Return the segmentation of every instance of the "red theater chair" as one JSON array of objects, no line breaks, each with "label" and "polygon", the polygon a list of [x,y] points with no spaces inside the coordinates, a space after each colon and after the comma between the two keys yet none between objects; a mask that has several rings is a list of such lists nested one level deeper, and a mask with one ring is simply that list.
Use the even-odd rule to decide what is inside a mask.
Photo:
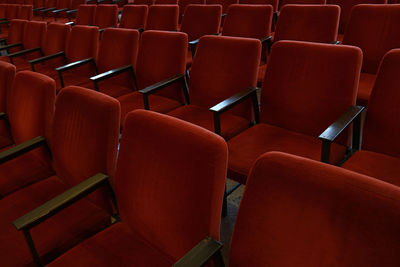
[{"label": "red theater chair", "polygon": [[[79,73],[92,73],[91,69],[89,65],[84,65],[73,69],[64,74],[62,79],[54,68],[54,62],[49,61],[60,58],[64,60],[64,64],[84,60],[82,59],[90,60],[87,58],[96,58],[97,54],[99,35],[99,28],[94,26],[87,26],[77,25],[72,28],[68,38],[65,51],[61,51],[56,53],[29,61],[32,67],[32,70],[36,70],[49,76],[54,78],[58,82],[57,87],[58,92],[66,84],[80,84],[74,77],[79,77]],[[72,78],[72,81],[68,80]]]},{"label": "red theater chair", "polygon": [[303,4],[319,5],[323,5],[327,3],[327,0],[280,0],[279,2],[279,6],[281,9],[284,5],[291,4],[298,4],[305,5]]},{"label": "red theater chair", "polygon": [[[12,89],[5,93],[7,107],[2,110],[1,121],[8,121],[9,137],[8,142],[4,142],[2,135],[2,146],[6,145],[8,150],[3,149],[0,153],[0,199],[17,190],[49,176],[53,174],[48,154],[46,150],[42,148],[31,151],[17,158],[12,153],[22,150],[29,144],[48,136],[51,122],[53,117],[55,96],[55,81],[46,76],[28,71],[22,71],[17,74]],[[1,62],[2,66],[9,63]]]},{"label": "red theater chair", "polygon": [[[369,177],[307,159],[282,153],[273,152],[265,154],[258,159],[252,170],[241,201],[233,233],[230,249],[229,266],[307,266],[311,267],[326,266],[381,266],[394,267],[400,264],[398,250],[400,239],[397,234],[400,230],[400,191],[398,187]],[[220,243],[209,237],[202,241],[173,267],[200,266],[209,259],[222,259]],[[214,266],[224,266],[222,260],[215,260]]]},{"label": "red theater chair", "polygon": [[[94,21],[96,12],[97,5],[90,4],[88,5],[84,4],[86,5],[80,5],[78,9],[67,11],[68,17],[70,21],[70,22],[66,23],[72,25],[94,25]],[[72,18],[76,12],[76,17],[77,18],[73,19]]]},{"label": "red theater chair", "polygon": [[[170,266],[200,240],[206,235],[219,239],[222,199],[226,172],[227,152],[226,144],[222,138],[195,125],[165,115],[139,110],[128,114],[122,136],[115,180],[115,191],[119,207],[121,221],[80,244],[53,262],[50,266],[87,266],[91,265],[104,266]],[[168,157],[168,164],[164,161]]]},{"label": "red theater chair", "polygon": [[[2,263],[7,266],[21,266],[45,264],[81,241],[110,225],[111,203],[106,191],[93,194],[84,199],[77,193],[90,193],[87,187],[94,184],[98,187],[107,184],[106,176],[114,174],[116,156],[119,133],[119,124],[120,110],[118,101],[105,95],[79,87],[70,87],[62,91],[57,97],[54,117],[50,133],[49,139],[36,139],[26,150],[39,145],[48,146],[52,156],[51,163],[54,169],[55,174],[15,192],[1,199],[0,212],[1,216],[0,239]],[[61,208],[77,201],[79,202],[60,212]],[[20,164],[18,168],[23,168],[25,164]]]},{"label": "red theater chair", "polygon": [[144,29],[147,20],[148,10],[148,6],[146,5],[127,5],[123,7],[123,8],[120,22],[118,26],[119,28],[140,29]]},{"label": "red theater chair", "polygon": [[400,133],[399,122],[399,114],[400,110],[399,106],[400,96],[399,92],[400,80],[398,73],[400,66],[400,49],[394,49],[387,53],[383,58],[371,96],[370,100],[367,107],[367,111],[363,133],[361,151],[359,143],[360,139],[358,137],[358,143],[352,147],[357,150],[354,155],[342,165],[344,168],[364,174],[375,177],[381,180],[400,186],[400,175],[399,171],[400,161],[400,144],[397,137]]},{"label": "red theater chair", "polygon": [[[8,55],[9,59],[17,67],[17,71],[30,69],[31,67],[28,60],[34,59],[39,57],[51,55],[65,50],[65,46],[70,29],[69,25],[54,23],[52,23],[47,25],[47,30],[44,36],[41,36],[42,41],[40,47],[35,47],[28,49],[22,50]],[[50,63],[55,67],[63,64],[63,59],[57,58]],[[40,67],[36,68],[40,70]],[[48,61],[47,64],[50,64]],[[26,28],[29,29],[29,27]]]},{"label": "red theater chair", "polygon": [[360,47],[363,52],[363,64],[358,93],[357,103],[366,106],[368,102],[376,76],[377,71],[381,60],[386,53],[391,49],[400,47],[400,29],[398,26],[400,23],[400,5],[385,5],[358,5],[353,8],[350,19],[347,25],[343,40],[343,44]]},{"label": "red theater chair", "polygon": [[[19,19],[18,14],[20,9],[20,5],[11,4],[7,4],[6,6],[5,4],[5,17],[1,17],[0,20],[0,32],[5,32],[6,34],[9,28],[10,21],[14,19]],[[3,13],[4,15],[4,10]]]},{"label": "red theater chair", "polygon": [[15,66],[11,64],[6,62],[0,61],[0,116],[4,117],[0,121],[0,150],[5,147],[12,145],[13,143],[9,127],[9,123],[8,123],[6,118],[7,108],[7,98],[11,91],[14,81],[16,70]]},{"label": "red theater chair", "polygon": [[154,3],[154,4],[161,5],[159,4],[164,5],[178,5],[178,0],[155,0]]},{"label": "red theater chair", "polygon": [[111,27],[117,27],[118,21],[118,5],[108,4],[102,4],[97,6],[95,15],[94,24],[94,25],[99,27],[101,31],[106,28]]},{"label": "red theater chair", "polygon": [[239,3],[239,0],[208,0],[207,3],[208,4],[218,4],[222,6],[223,8],[223,14],[226,14],[230,5],[237,4]]},{"label": "red theater chair", "polygon": [[273,7],[274,12],[276,12],[278,8],[278,6],[279,0],[240,0],[239,3],[240,4],[248,4],[265,5],[272,5]]},{"label": "red theater chair", "polygon": [[237,98],[239,94],[244,94],[252,96],[253,101],[257,102],[255,89],[258,65],[260,60],[261,46],[260,42],[256,39],[232,37],[214,36],[204,36],[200,40],[192,66],[190,73],[189,88],[190,104],[177,108],[167,114],[201,126],[220,135],[226,139],[230,138],[249,127],[252,120],[251,102],[247,101],[220,116],[213,117],[212,109],[220,106],[227,101],[230,102],[232,98],[226,99],[230,97]]},{"label": "red theater chair", "polygon": [[[101,88],[96,82],[94,85],[90,78],[92,73],[99,73],[103,74],[118,68],[124,67],[133,63],[135,65],[138,51],[139,41],[139,33],[137,30],[127,29],[120,29],[108,28],[103,32],[103,36],[99,46],[99,50],[96,59],[93,57],[69,63],[69,64],[56,68],[60,77],[67,75],[71,84],[78,85],[89,88],[93,88],[97,90],[115,97],[132,92],[133,81],[131,76],[128,72],[109,79],[101,83]],[[86,64],[93,71],[85,72],[81,71],[79,73],[75,71],[64,73],[67,71],[72,70]]]},{"label": "red theater chair", "polygon": [[[342,125],[341,121],[349,117],[357,116],[363,109],[355,105],[357,89],[362,57],[361,51],[356,47],[293,41],[281,41],[274,44],[272,48],[261,92],[260,104],[261,108],[259,123],[228,141],[229,154],[228,177],[246,185],[246,178],[252,165],[261,154],[270,151],[281,151],[337,165],[344,157],[348,144],[349,134],[344,134],[340,138],[336,138],[344,129],[347,124]],[[225,105],[217,108],[221,110],[227,109],[231,105]]]},{"label": "red theater chair", "polygon": [[86,4],[86,0],[70,0],[69,3],[68,7],[66,7],[59,9],[53,10],[52,12],[55,21],[65,23],[69,21],[74,17],[76,17],[75,15],[81,4]]},{"label": "red theater chair", "polygon": [[191,4],[204,5],[206,5],[206,0],[180,0],[178,1],[179,9],[179,22],[181,22],[182,18],[183,15],[186,10],[186,7]]},{"label": "red theater chair", "polygon": [[144,30],[155,30],[172,31],[177,31],[178,27],[179,5],[153,5],[149,7],[147,21]]},{"label": "red theater chair", "polygon": [[[0,34],[0,41],[6,45],[10,45],[7,50],[6,48],[7,53],[14,51],[18,45],[17,44],[22,42],[22,39],[24,31],[25,26],[27,21],[25,20],[14,19],[10,21],[10,26],[7,32],[4,32]],[[0,46],[1,49],[4,46]]]}]

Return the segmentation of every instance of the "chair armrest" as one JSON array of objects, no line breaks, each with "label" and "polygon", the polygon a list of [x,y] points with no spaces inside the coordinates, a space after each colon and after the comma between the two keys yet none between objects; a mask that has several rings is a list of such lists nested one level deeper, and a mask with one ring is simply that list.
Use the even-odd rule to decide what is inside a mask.
[{"label": "chair armrest", "polygon": [[271,42],[272,38],[272,36],[269,36],[265,37],[260,39],[260,40],[262,44],[266,42]]},{"label": "chair armrest", "polygon": [[37,7],[39,8],[35,8],[34,7],[33,12],[38,11],[45,9],[45,7]]},{"label": "chair armrest", "polygon": [[16,44],[5,45],[7,46],[2,46],[0,47],[0,51],[3,50],[7,50],[14,47],[23,47],[23,44],[21,43],[14,43]]},{"label": "chair armrest", "polygon": [[78,9],[74,9],[66,11],[67,14],[70,14],[78,12]]},{"label": "chair armrest", "polygon": [[7,120],[8,118],[7,114],[4,112],[0,112],[0,120]]},{"label": "chair armrest", "polygon": [[144,32],[144,28],[139,28],[136,30],[138,30],[140,34]]},{"label": "chair armrest", "polygon": [[66,191],[50,200],[33,210],[15,220],[13,224],[17,230],[29,229],[39,224],[60,211],[74,203],[108,182],[108,176],[102,173],[98,173]]},{"label": "chair armrest", "polygon": [[40,10],[40,11],[42,14],[42,15],[47,12],[52,11],[58,9],[55,7],[50,7],[52,8],[48,8]]},{"label": "chair armrest", "polygon": [[220,115],[224,112],[232,108],[241,102],[245,100],[250,97],[252,99],[255,121],[257,124],[259,121],[259,111],[257,95],[257,90],[260,88],[254,87],[248,87],[242,91],[226,99],[214,106],[208,109],[213,112],[214,118],[214,129],[217,134],[221,135],[220,119]]},{"label": "chair armrest", "polygon": [[175,267],[199,267],[204,265],[210,260],[217,255],[220,260],[214,261],[214,266],[225,266],[222,259],[221,250],[223,245],[219,242],[210,237],[207,237],[201,241],[181,258],[172,266]]},{"label": "chair armrest", "polygon": [[59,67],[55,69],[56,71],[61,72],[66,71],[85,64],[91,63],[95,64],[94,59],[95,58],[87,58],[82,60],[81,60],[70,63]]},{"label": "chair armrest", "polygon": [[340,41],[334,41],[330,42],[330,44],[339,45],[340,43]]},{"label": "chair armrest", "polygon": [[2,20],[0,21],[0,25],[5,24],[9,24],[11,21],[7,19]]},{"label": "chair armrest", "polygon": [[57,9],[52,11],[53,14],[56,14],[62,12],[67,11],[70,9],[68,8],[64,8],[62,9]]},{"label": "chair armrest", "polygon": [[35,47],[37,48],[33,48],[20,51],[7,55],[11,58],[24,55],[38,51],[42,50],[41,49],[40,47]]},{"label": "chair armrest", "polygon": [[72,26],[76,25],[75,24],[75,22],[71,21],[64,24]]},{"label": "chair armrest", "polygon": [[148,110],[150,109],[148,100],[148,96],[154,93],[179,81],[184,83],[185,91],[184,93],[185,95],[186,100],[188,100],[188,95],[186,86],[185,75],[183,74],[179,74],[149,86],[139,91],[143,96],[144,104],[145,109]]},{"label": "chair armrest", "polygon": [[134,77],[134,73],[132,65],[126,65],[115,69],[110,70],[92,77],[90,77],[90,80],[94,83],[94,87],[97,92],[98,90],[98,83],[102,81],[120,74],[126,72],[126,71],[130,71]]},{"label": "chair armrest", "polygon": [[29,62],[31,65],[33,71],[35,71],[34,66],[36,64],[50,60],[61,56],[65,58],[65,53],[64,51],[60,51],[60,52],[53,54],[42,57],[35,59],[29,61]]},{"label": "chair armrest", "polygon": [[330,147],[331,143],[354,121],[355,122],[355,126],[353,130],[353,144],[359,149],[360,137],[361,132],[360,129],[361,118],[360,116],[365,109],[365,107],[361,106],[350,106],[344,113],[323,132],[318,138],[322,140],[322,144],[321,161],[329,164]]},{"label": "chair armrest", "polygon": [[1,164],[17,157],[23,154],[43,145],[46,145],[46,141],[44,137],[39,136],[30,140],[10,148],[10,149],[0,152],[0,164]]},{"label": "chair armrest", "polygon": [[221,16],[221,18],[223,18],[227,16],[227,14],[226,13],[222,13]]}]

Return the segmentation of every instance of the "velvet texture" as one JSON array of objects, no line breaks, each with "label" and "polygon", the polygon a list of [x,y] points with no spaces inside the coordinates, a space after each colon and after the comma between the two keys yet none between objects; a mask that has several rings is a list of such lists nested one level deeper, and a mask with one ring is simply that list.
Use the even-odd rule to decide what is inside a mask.
[{"label": "velvet texture", "polygon": [[352,8],[356,5],[363,4],[386,4],[388,0],[327,0],[327,3],[330,4],[339,5],[341,9],[340,19],[339,28],[339,33],[343,34],[345,31],[346,26],[350,17],[351,12]]},{"label": "velvet texture", "polygon": [[96,5],[80,5],[78,10],[75,22],[75,24],[80,25],[94,25],[94,20],[96,12]]},{"label": "velvet texture", "polygon": [[281,8],[285,5],[290,4],[299,4],[320,5],[325,5],[327,2],[327,0],[280,0],[279,3],[280,8]]},{"label": "velvet texture", "polygon": [[[274,44],[270,55],[261,93],[261,100],[260,123],[235,137],[228,142],[230,156],[229,161],[228,177],[244,183],[247,175],[252,165],[260,154],[268,151],[275,150],[301,155],[320,161],[321,142],[316,138],[350,106],[355,104],[362,57],[360,49],[355,47],[293,41],[281,41]],[[347,133],[338,140],[339,145],[332,145],[330,163],[337,164],[340,158],[344,156],[345,147],[339,144],[346,144]]]},{"label": "velvet texture", "polygon": [[[208,109],[213,106],[250,86],[255,86],[256,84],[258,66],[260,59],[261,45],[258,40],[247,38],[215,36],[205,36],[200,39],[190,74],[189,88],[190,104],[172,111],[168,114],[188,121],[201,126],[209,130],[214,131],[213,122],[213,113]],[[228,139],[249,126],[251,118],[251,110],[249,101],[245,101],[225,113],[221,117],[221,133],[224,138]]]},{"label": "velvet texture", "polygon": [[[206,1],[204,0],[180,0],[179,2],[178,0],[179,10],[179,17],[181,20],[182,16],[186,10],[186,7],[191,4],[204,5],[206,4]],[[209,2],[208,4],[210,4]]]},{"label": "velvet texture", "polygon": [[248,4],[265,5],[272,5],[274,11],[277,11],[278,7],[279,0],[240,0],[239,3],[242,4]]},{"label": "velvet texture", "polygon": [[[351,16],[347,25],[343,40],[343,44],[358,46],[363,50],[363,62],[362,73],[376,74],[381,60],[386,53],[391,49],[400,47],[400,30],[397,26],[400,22],[400,5],[361,5],[355,6],[352,10]],[[369,83],[368,81],[361,82],[364,86],[359,88],[358,104],[363,105],[367,105],[369,97],[372,91],[373,83]]]},{"label": "velvet texture", "polygon": [[[0,38],[5,38],[8,45],[9,44],[13,44],[17,43],[22,42],[22,38],[25,26],[25,25],[27,21],[25,20],[13,19],[15,20],[11,20],[9,28],[1,28],[2,33],[0,33]],[[8,50],[11,53],[19,50],[17,49],[19,48],[12,48]]]},{"label": "velvet texture", "polygon": [[[160,31],[145,31],[141,37],[135,72],[138,89],[143,89],[146,87],[180,74],[184,75],[186,64],[186,53],[188,45],[187,35],[185,33]],[[178,83],[163,89],[154,94],[149,97],[149,105],[151,110],[165,113],[183,104],[182,95],[182,84]],[[121,123],[126,115],[131,110],[144,108],[143,99],[142,94],[136,91],[122,96],[118,98],[121,104]]]},{"label": "velvet texture", "polygon": [[178,27],[179,7],[178,5],[151,5],[149,9],[145,30],[157,30],[172,31],[176,31]]},{"label": "velvet texture", "polygon": [[231,243],[230,266],[398,266],[400,262],[398,250],[400,243],[398,236],[400,221],[399,205],[400,193],[399,188],[369,177],[307,159],[276,152],[265,154],[257,160],[251,172],[240,206]]},{"label": "velvet texture", "polygon": [[[38,136],[49,137],[50,129],[50,125],[53,118],[55,97],[55,82],[50,78],[39,73],[35,73],[28,71],[21,71],[16,75],[13,87],[7,94],[7,112],[13,143],[19,144]],[[27,153],[22,157],[18,157],[0,165],[0,198],[27,185],[47,177],[53,173],[49,161],[49,156],[44,148],[40,148]]]},{"label": "velvet texture", "polygon": [[[116,68],[131,64],[135,67],[139,44],[139,33],[137,30],[129,29],[121,29],[108,28],[103,32],[103,36],[100,44],[97,62],[97,69],[99,74]],[[132,92],[133,84],[132,76],[130,72],[126,72],[98,83],[99,91],[111,96],[116,97]],[[82,78],[79,80],[86,80],[87,82],[82,84],[83,87],[94,88],[93,82],[88,79],[91,77],[80,74]]]},{"label": "velvet texture", "polygon": [[98,26],[101,29],[109,27],[116,27],[118,22],[118,5],[104,4],[100,5],[98,5],[96,9],[96,13],[95,18],[94,25]]},{"label": "velvet texture", "polygon": [[208,4],[217,4],[222,5],[223,9],[223,13],[227,13],[227,11],[230,5],[234,4],[238,4],[239,2],[239,0],[208,0],[207,3]]},{"label": "velvet texture", "polygon": [[19,9],[17,14],[17,18],[27,20],[31,20],[33,16],[33,10],[32,5],[21,5]]},{"label": "velvet texture", "polygon": [[385,181],[398,185],[400,185],[400,175],[398,170],[400,162],[400,144],[398,140],[398,136],[400,132],[399,119],[399,115],[400,109],[398,104],[400,100],[400,96],[398,90],[400,83],[400,79],[398,72],[400,65],[400,49],[394,49],[387,53],[383,59],[377,77],[368,106],[367,114],[365,120],[365,125],[363,131],[362,150],[355,153],[343,166],[345,168],[378,178]]},{"label": "velvet texture", "polygon": [[[11,64],[6,62],[0,61],[0,108],[1,112],[7,113],[7,100],[12,88],[14,81],[16,70],[15,66]],[[10,131],[8,122],[5,120],[0,120],[0,148],[4,148],[14,143],[13,142]]]},{"label": "velvet texture", "polygon": [[[55,261],[53,266],[66,266],[72,264],[79,266],[98,264],[102,266],[132,264],[144,266],[170,266],[172,262],[176,261],[207,235],[219,239],[220,219],[225,180],[227,159],[227,146],[222,138],[199,127],[164,115],[142,110],[138,110],[128,114],[122,136],[115,180],[115,189],[122,221],[82,243]],[[150,161],[152,167],[147,167]],[[165,158],[169,159],[167,165]]]},{"label": "velvet texture", "polygon": [[146,5],[127,5],[123,7],[120,23],[118,27],[121,28],[126,28],[135,29],[144,28],[145,25],[147,20],[148,10],[148,6]]}]

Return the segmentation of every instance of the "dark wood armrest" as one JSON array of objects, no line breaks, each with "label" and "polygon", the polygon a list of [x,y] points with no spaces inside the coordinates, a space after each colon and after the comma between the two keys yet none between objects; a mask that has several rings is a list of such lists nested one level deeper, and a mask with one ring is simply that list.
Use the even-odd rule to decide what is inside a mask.
[{"label": "dark wood armrest", "polygon": [[144,32],[144,28],[139,28],[136,30],[138,30],[140,34]]},{"label": "dark wood armrest", "polygon": [[52,8],[48,8],[40,10],[40,11],[42,14],[42,15],[47,12],[52,11],[58,9],[55,7],[50,7]]},{"label": "dark wood armrest", "polygon": [[21,43],[14,43],[16,44],[5,45],[7,46],[2,46],[0,47],[0,51],[3,50],[7,50],[14,47],[23,47],[23,44]]},{"label": "dark wood armrest", "polygon": [[75,68],[79,66],[91,63],[93,64],[97,74],[97,68],[94,58],[87,58],[85,59],[73,62],[70,63],[59,67],[55,69],[58,73],[60,81],[61,87],[62,89],[64,86],[64,82],[62,74],[62,72]]},{"label": "dark wood armrest", "polygon": [[334,41],[330,42],[330,44],[339,45],[340,43],[340,41]]},{"label": "dark wood armrest", "polygon": [[46,145],[46,141],[44,137],[39,136],[30,140],[10,148],[10,149],[0,152],[0,164],[1,164],[17,157],[25,153],[43,145]]},{"label": "dark wood armrest", "polygon": [[257,95],[257,90],[260,88],[254,87],[248,87],[242,91],[226,99],[214,106],[208,109],[213,112],[214,118],[214,129],[217,134],[221,135],[220,119],[220,115],[224,112],[232,108],[241,102],[245,100],[250,97],[252,99],[255,122],[258,123],[259,121],[259,109]]},{"label": "dark wood armrest", "polygon": [[75,22],[71,21],[64,24],[72,26],[76,25],[75,24]]},{"label": "dark wood armrest", "polygon": [[361,116],[360,116],[365,109],[365,107],[361,106],[350,106],[344,113],[323,132],[319,137],[320,140],[322,140],[322,144],[321,161],[329,164],[330,149],[330,145],[354,120],[353,139],[353,144],[357,150],[359,148],[361,137],[360,138],[361,130],[360,132],[361,124]]},{"label": "dark wood armrest", "polygon": [[70,9],[68,8],[65,8],[61,9],[57,9],[52,11],[52,12],[55,16],[56,14],[62,12],[67,11]]},{"label": "dark wood armrest", "polygon": [[41,48],[39,47],[35,47],[37,48],[33,48],[20,51],[7,55],[11,58],[24,55],[38,51],[41,51]]},{"label": "dark wood armrest", "polygon": [[214,266],[218,267],[221,266],[225,266],[222,259],[221,250],[223,245],[219,242],[210,237],[207,237],[201,241],[173,265],[173,267],[201,267],[209,261],[214,258]]},{"label": "dark wood armrest", "polygon": [[188,95],[186,86],[185,75],[183,74],[179,74],[149,86],[139,91],[143,95],[144,105],[145,109],[149,110],[150,109],[149,105],[148,96],[152,94],[177,82],[183,82],[184,86],[184,92],[186,100],[188,101]]},{"label": "dark wood armrest", "polygon": [[33,227],[67,207],[74,203],[108,182],[108,175],[99,173],[82,182],[50,200],[33,210],[15,220],[13,224],[17,230],[29,229]]},{"label": "dark wood armrest", "polygon": [[135,79],[134,73],[132,65],[127,65],[114,69],[110,70],[92,77],[89,79],[94,83],[94,87],[97,92],[98,90],[98,83],[102,81],[120,74],[125,72],[130,71],[134,78]]},{"label": "dark wood armrest", "polygon": [[0,112],[0,120],[7,120],[8,118],[7,114],[4,112]]},{"label": "dark wood armrest", "polygon": [[64,57],[65,60],[65,53],[64,51],[60,51],[60,52],[53,54],[42,57],[35,59],[29,61],[29,62],[31,65],[33,71],[35,71],[34,65],[39,63],[43,62],[59,57]]},{"label": "dark wood armrest", "polygon": [[262,44],[266,42],[271,42],[272,38],[272,36],[269,36],[265,37],[260,39],[260,40]]},{"label": "dark wood armrest", "polygon": [[5,20],[0,21],[0,25],[7,24],[9,24],[11,21],[7,19],[3,19]]},{"label": "dark wood armrest", "polygon": [[66,11],[67,14],[70,14],[78,12],[78,9],[74,9]]},{"label": "dark wood armrest", "polygon": [[221,16],[223,18],[227,16],[227,14],[226,13],[222,13]]}]

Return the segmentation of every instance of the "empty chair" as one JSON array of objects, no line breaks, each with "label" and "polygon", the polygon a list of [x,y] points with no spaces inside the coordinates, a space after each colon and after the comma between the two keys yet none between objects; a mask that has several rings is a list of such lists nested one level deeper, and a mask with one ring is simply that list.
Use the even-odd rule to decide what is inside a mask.
[{"label": "empty chair", "polygon": [[179,5],[153,5],[149,7],[147,20],[145,30],[157,30],[172,31],[176,31],[178,27]]},{"label": "empty chair", "polygon": [[[103,36],[99,46],[98,55],[95,57],[86,58],[57,68],[60,77],[68,80],[68,84],[77,85],[95,89],[115,97],[132,92],[133,80],[130,73],[126,73],[118,75],[107,80],[102,83],[94,85],[89,79],[93,74],[104,73],[131,64],[135,65],[139,43],[139,33],[137,30],[129,29],[120,29],[108,28],[103,32]],[[88,71],[72,71],[76,68],[86,64]]]},{"label": "empty chair", "polygon": [[400,156],[399,150],[400,144],[397,138],[400,132],[399,123],[399,106],[400,96],[399,91],[400,79],[398,72],[400,65],[400,49],[394,49],[387,53],[384,57],[380,66],[375,84],[367,107],[367,111],[363,133],[361,151],[359,144],[352,146],[357,150],[354,155],[343,164],[343,167],[360,173],[365,174],[396,185],[400,186],[400,176],[399,172]]},{"label": "empty chair", "polygon": [[[275,152],[265,154],[258,159],[251,172],[248,183],[240,204],[230,247],[229,266],[308,266],[312,267],[325,266],[384,266],[393,267],[400,265],[400,259],[397,249],[400,242],[398,234],[400,222],[399,209],[400,191],[397,187],[369,177],[300,157]],[[178,263],[173,267],[197,266],[211,258],[218,259],[223,257],[214,255],[222,245],[208,237],[203,241]]]},{"label": "empty chair", "polygon": [[[20,71],[15,77],[14,85],[5,93],[6,101],[7,106],[3,110],[2,121],[7,121],[9,133],[8,143],[1,143],[7,145],[7,149],[16,149],[13,145],[23,146],[23,142],[28,142],[34,138],[38,139],[48,136],[51,122],[53,117],[55,96],[55,82],[50,78],[41,74],[28,71]],[[53,174],[48,153],[43,147],[24,154],[20,157],[14,159],[8,155],[12,152],[6,150],[0,153],[1,162],[0,169],[0,199],[15,191],[47,177]],[[4,64],[9,64],[2,61],[2,72],[5,71]],[[1,141],[5,141],[3,136]]]},{"label": "empty chair", "polygon": [[97,5],[94,22],[94,25],[99,27],[100,29],[104,29],[110,27],[116,27],[118,22],[118,5],[107,4]]},{"label": "empty chair", "polygon": [[[11,91],[13,85],[16,72],[15,66],[11,64],[6,62],[0,61],[0,112],[6,114],[7,108],[7,98]],[[0,115],[4,117],[0,121],[0,149],[2,149],[13,144],[8,122],[5,115]]]},{"label": "empty chair", "polygon": [[285,5],[290,4],[300,4],[302,5],[307,4],[311,4],[315,5],[317,4],[322,5],[327,3],[327,0],[280,0],[279,3],[279,8],[281,8]]},{"label": "empty chair", "polygon": [[147,6],[153,5],[153,2],[155,1],[151,0],[134,0],[133,3],[133,4],[138,5],[149,5]]},{"label": "empty chair", "polygon": [[128,114],[121,141],[114,186],[120,213],[121,221],[101,232],[72,249],[53,262],[50,266],[86,266],[94,263],[100,266],[128,266],[133,264],[137,266],[170,266],[200,240],[206,235],[219,239],[222,200],[226,171],[227,151],[226,144],[222,138],[195,125],[161,114],[138,110]]},{"label": "empty chair", "polygon": [[239,2],[239,0],[208,0],[207,3],[208,4],[218,4],[222,6],[223,8],[223,13],[226,14],[230,5],[234,4],[238,4]]},{"label": "empty chair", "polygon": [[167,5],[165,4],[169,5],[167,4],[172,5],[178,5],[178,0],[155,0],[154,3],[155,4],[162,4]]},{"label": "empty chair", "polygon": [[32,5],[21,5],[18,11],[17,16],[18,19],[31,20],[33,16],[33,10]]},{"label": "empty chair", "polygon": [[261,46],[260,42],[256,39],[220,36],[204,36],[200,40],[193,62],[190,73],[189,86],[189,94],[190,104],[178,108],[168,113],[169,115],[185,120],[203,127],[220,135],[226,139],[230,138],[249,127],[252,120],[251,101],[246,101],[221,116],[221,117],[214,120],[213,113],[210,108],[216,106],[222,101],[245,90],[248,95],[250,91],[255,94],[254,90],[249,90],[248,87],[255,87],[257,74],[258,65],[260,60]]},{"label": "empty chair", "polygon": [[60,90],[65,84],[69,84],[68,78],[75,76],[72,74],[86,73],[90,72],[90,66],[84,65],[69,71],[69,75],[62,80],[59,77],[59,73],[53,68],[61,66],[54,66],[54,59],[63,60],[62,65],[68,63],[74,62],[89,58],[96,58],[97,54],[99,38],[99,28],[94,26],[86,26],[78,25],[73,27],[68,37],[65,50],[39,58],[35,59],[29,61],[33,69],[45,74],[53,78],[57,81],[57,90]]},{"label": "empty chair", "polygon": [[358,98],[357,103],[366,106],[376,77],[376,73],[381,60],[385,54],[391,49],[400,47],[400,28],[396,26],[400,24],[400,5],[385,5],[358,5],[353,8],[351,14],[350,19],[347,25],[343,40],[343,44],[352,45],[360,47],[363,52],[363,64],[358,93]]},{"label": "empty chair", "polygon": [[123,8],[120,22],[118,26],[119,28],[140,29],[144,29],[147,20],[148,10],[148,6],[146,5],[127,5],[123,7]]},{"label": "empty chair", "polygon": [[53,2],[54,6],[43,8],[45,9],[40,10],[40,13],[42,17],[42,20],[45,20],[49,22],[55,20],[53,11],[60,10],[65,10],[69,8],[71,0],[57,0]]},{"label": "empty chair", "polygon": [[240,4],[248,4],[265,5],[272,5],[273,7],[274,12],[276,12],[278,10],[278,6],[279,0],[240,0],[239,3]]},{"label": "empty chair", "polygon": [[206,0],[180,0],[178,1],[179,9],[179,22],[181,22],[182,17],[185,11],[186,11],[186,7],[191,4],[205,5],[206,4]]},{"label": "empty chair", "polygon": [[[16,50],[18,46],[17,44],[22,42],[22,39],[24,31],[25,26],[27,21],[25,20],[24,20],[15,19],[11,20],[10,25],[8,32],[0,34],[1,40],[1,42],[5,43],[5,45],[14,45],[5,50],[8,52],[16,51]],[[3,47],[1,46],[0,46],[1,49]]]},{"label": "empty chair", "polygon": [[[48,139],[42,138],[27,146],[26,151],[40,145],[45,148],[48,143],[48,148],[51,152],[51,162],[54,172],[53,176],[45,176],[42,180],[17,191],[1,199],[0,211],[1,217],[0,227],[1,237],[0,242],[2,249],[0,253],[4,264],[8,266],[15,266],[39,264],[46,264],[57,256],[71,247],[109,225],[112,212],[107,191],[97,192],[60,212],[60,206],[51,206],[47,204],[46,212],[42,213],[43,209],[33,210],[63,192],[61,206],[79,200],[73,197],[75,192],[89,183],[97,182],[107,175],[112,176],[114,172],[119,132],[119,104],[115,99],[93,91],[77,87],[71,87],[61,91],[56,100],[56,108]],[[33,243],[28,245],[24,239],[24,234],[30,236]],[[29,173],[25,163],[18,166]],[[23,216],[32,211],[29,215]]]},{"label": "empty chair", "polygon": [[71,0],[69,3],[68,7],[63,8],[54,10],[52,11],[54,18],[54,20],[58,22],[65,23],[69,21],[71,21],[71,19],[76,17],[76,13],[79,8],[81,4],[86,4],[86,1],[84,0]]},{"label": "empty chair", "polygon": [[[274,44],[271,51],[261,93],[260,106],[260,122],[228,141],[229,154],[228,177],[244,184],[251,167],[260,155],[269,151],[280,151],[334,164],[339,164],[344,157],[348,144],[348,133],[336,139],[343,129],[339,127],[335,128],[334,122],[341,119],[340,116],[355,116],[363,110],[355,105],[358,80],[361,66],[362,52],[356,47],[293,41],[281,41]],[[220,111],[226,109],[228,105],[219,107]]]},{"label": "empty chair", "polygon": [[72,20],[69,24],[74,25],[94,25],[95,21],[95,17],[96,11],[97,6],[92,4],[86,4],[84,5],[80,5],[78,9],[72,10],[67,13],[71,15],[72,16],[76,11],[76,18]]}]

